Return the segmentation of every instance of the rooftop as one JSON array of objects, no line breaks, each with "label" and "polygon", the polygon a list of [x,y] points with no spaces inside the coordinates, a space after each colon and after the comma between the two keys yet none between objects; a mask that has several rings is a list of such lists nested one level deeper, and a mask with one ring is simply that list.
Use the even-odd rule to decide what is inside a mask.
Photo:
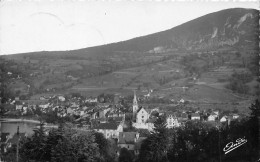
[{"label": "rooftop", "polygon": [[92,129],[103,129],[116,130],[118,128],[118,124],[113,122],[109,123],[101,123],[97,126]]},{"label": "rooftop", "polygon": [[134,144],[135,142],[136,134],[137,136],[138,132],[120,132],[119,135],[119,139],[118,144]]}]

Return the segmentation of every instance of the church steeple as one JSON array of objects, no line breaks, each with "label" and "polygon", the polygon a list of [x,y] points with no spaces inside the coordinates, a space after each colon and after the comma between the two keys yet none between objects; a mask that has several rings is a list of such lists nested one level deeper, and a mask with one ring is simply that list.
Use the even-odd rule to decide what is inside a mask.
[{"label": "church steeple", "polygon": [[135,115],[138,109],[137,97],[136,96],[136,92],[134,89],[134,93],[133,106],[133,115],[135,118]]}]

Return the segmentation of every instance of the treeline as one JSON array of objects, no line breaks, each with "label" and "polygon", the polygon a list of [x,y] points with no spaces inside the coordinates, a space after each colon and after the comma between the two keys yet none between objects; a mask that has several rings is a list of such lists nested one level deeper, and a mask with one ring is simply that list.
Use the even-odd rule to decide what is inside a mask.
[{"label": "treeline", "polygon": [[[33,136],[28,138],[24,138],[20,141],[19,148],[19,161],[22,162],[32,161],[35,162],[45,162],[49,161],[62,162],[69,162],[73,161],[78,162],[111,162],[116,160],[116,154],[115,150],[116,148],[112,141],[108,140],[100,133],[92,131],[84,131],[76,130],[68,126],[60,125],[58,129],[53,129],[48,132],[44,129],[43,124],[41,124],[39,129],[35,129]],[[16,145],[13,145],[3,157],[3,160],[8,161],[16,161]]]}]

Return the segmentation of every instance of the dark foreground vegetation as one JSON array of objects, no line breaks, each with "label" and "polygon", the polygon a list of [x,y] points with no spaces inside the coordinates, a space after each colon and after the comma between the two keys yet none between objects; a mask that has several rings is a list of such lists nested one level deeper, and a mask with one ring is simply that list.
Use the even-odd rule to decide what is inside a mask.
[{"label": "dark foreground vegetation", "polygon": [[[111,139],[105,139],[103,135],[93,131],[81,130],[77,130],[68,125],[60,124],[59,128],[46,131],[42,124],[35,132],[33,136],[21,139],[19,146],[19,161],[22,162],[32,161],[36,162],[49,161],[63,161],[67,162],[74,161],[81,162],[85,161],[110,162],[114,161],[125,162],[130,162],[134,161],[143,162],[181,162],[185,161],[187,162],[234,161],[255,161],[259,159],[259,125],[260,103],[257,99],[249,108],[251,111],[250,116],[227,123],[213,126],[209,123],[205,123],[200,121],[189,121],[182,127],[171,129],[166,129],[166,124],[163,119],[159,117],[155,123],[155,127],[154,132],[143,141],[139,156],[134,156],[131,152],[124,148],[117,150],[116,143]],[[246,143],[226,154],[223,150],[230,142],[236,143],[237,139],[245,139]],[[3,159],[7,161],[16,161],[16,145],[14,145],[3,155]],[[118,157],[117,152],[121,152]]]},{"label": "dark foreground vegetation", "polygon": [[[227,123],[213,127],[207,123],[188,121],[184,127],[169,130],[165,129],[165,123],[157,119],[155,132],[142,143],[141,151],[137,161],[144,162],[160,162],[164,161],[179,162],[205,162],[226,161],[230,162],[245,161],[255,161],[259,159],[259,121],[258,117],[260,112],[260,104],[257,99],[256,102],[250,107],[251,111],[250,117],[234,121],[229,124]],[[235,145],[238,139],[247,139],[246,143],[226,154],[223,150],[227,145],[227,144],[231,142]]]}]

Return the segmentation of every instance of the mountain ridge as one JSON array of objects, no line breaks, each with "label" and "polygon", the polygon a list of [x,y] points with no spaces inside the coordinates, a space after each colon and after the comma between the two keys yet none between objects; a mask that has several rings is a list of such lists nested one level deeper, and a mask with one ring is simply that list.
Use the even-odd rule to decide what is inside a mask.
[{"label": "mountain ridge", "polygon": [[[174,51],[178,51],[182,50],[186,51],[195,50],[199,51],[202,50],[209,50],[220,47],[227,46],[240,47],[244,45],[246,40],[250,42],[257,42],[259,33],[260,32],[256,29],[260,27],[258,23],[259,15],[259,10],[253,9],[235,8],[227,9],[207,14],[174,27],[170,29],[166,30],[143,36],[138,37],[123,41],[102,45],[91,47],[77,49],[73,50],[59,51],[43,51],[23,53],[17,53],[20,54],[35,54],[44,53],[49,54],[51,53],[58,54],[62,53],[67,54],[76,54],[80,55],[89,54],[93,55],[98,54],[104,54],[119,51],[152,52]],[[243,19],[242,23],[238,25],[238,21]],[[248,20],[247,27],[243,23]],[[250,16],[246,16],[244,21],[243,17],[247,14]],[[216,34],[213,38],[214,31]],[[229,24],[232,27],[228,27]]]}]

